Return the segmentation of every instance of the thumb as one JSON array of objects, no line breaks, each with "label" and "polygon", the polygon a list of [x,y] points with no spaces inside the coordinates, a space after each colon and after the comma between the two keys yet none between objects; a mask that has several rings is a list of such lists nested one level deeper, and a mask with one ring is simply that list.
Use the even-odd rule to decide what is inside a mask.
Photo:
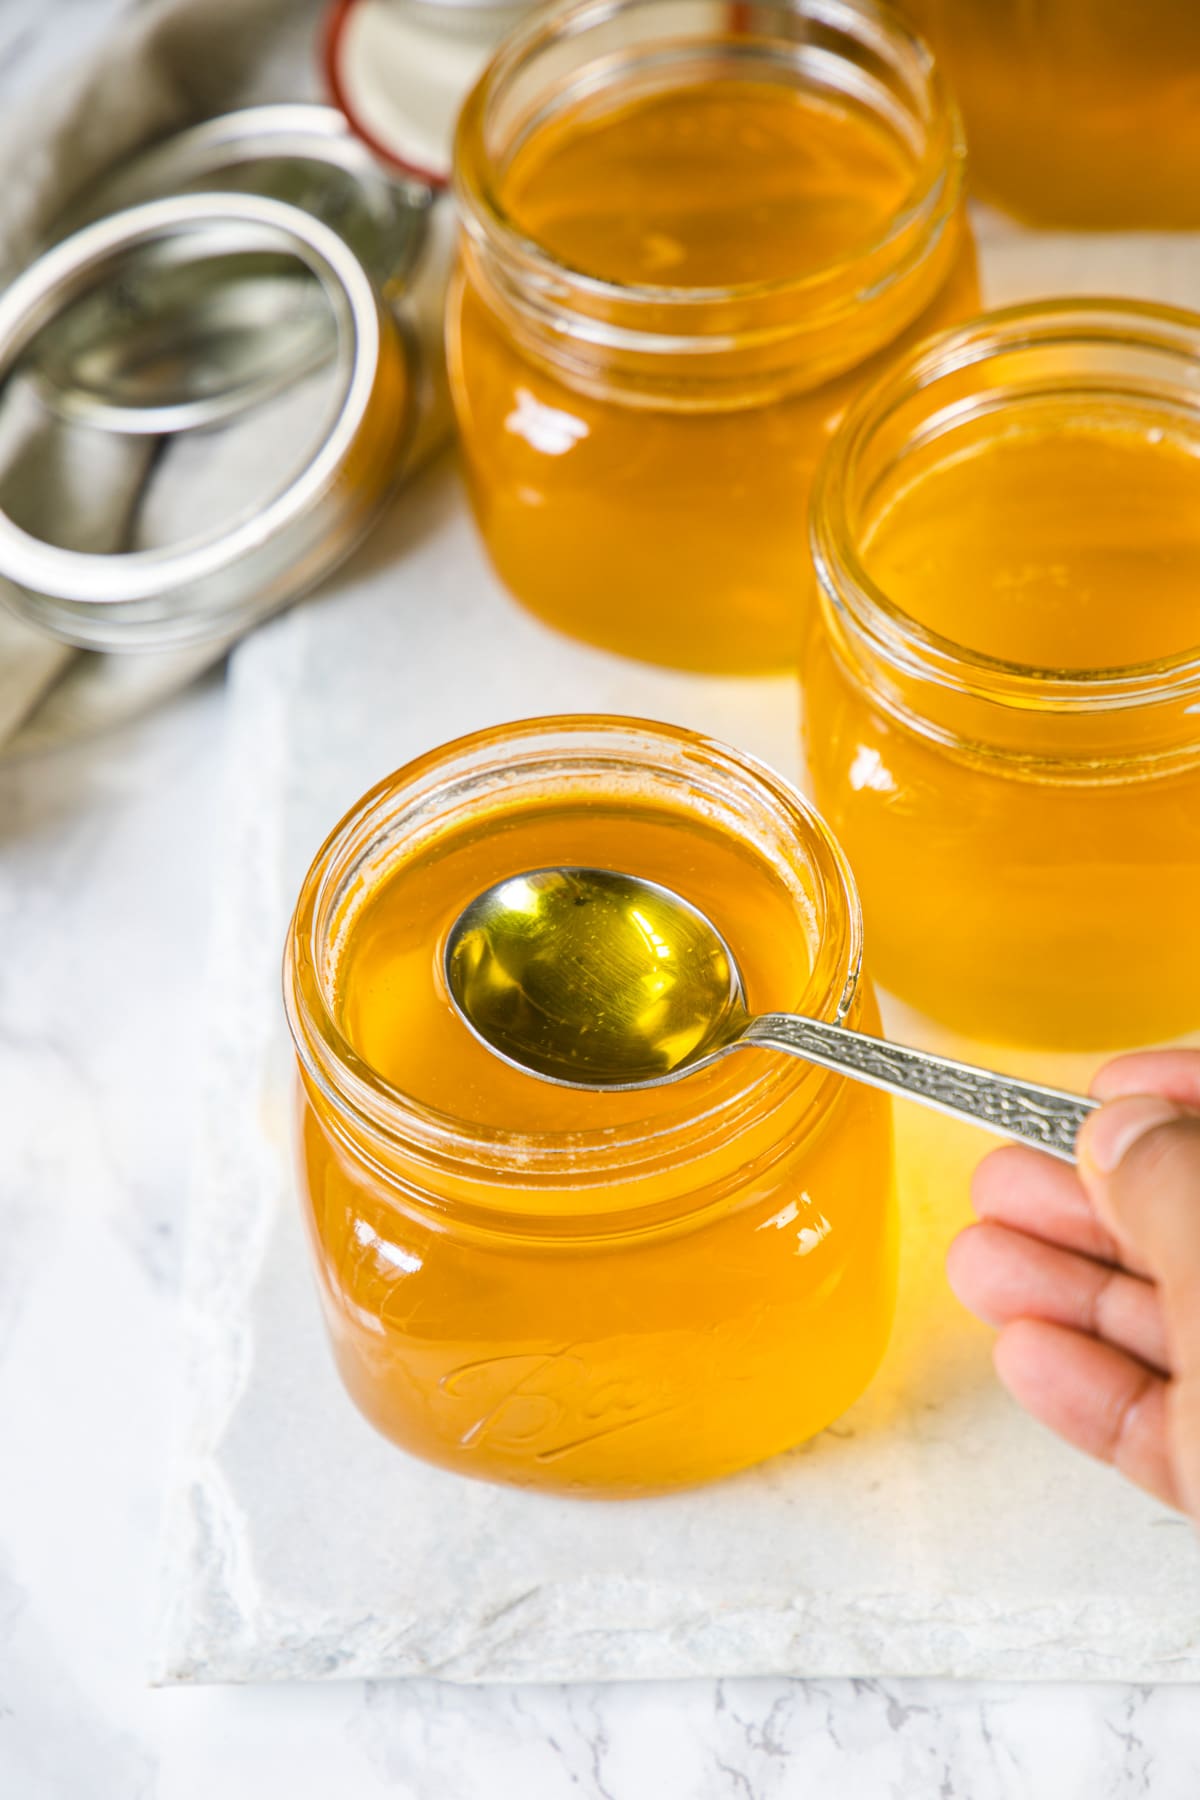
[{"label": "thumb", "polygon": [[1099,1218],[1120,1242],[1130,1247],[1158,1284],[1173,1378],[1167,1405],[1170,1447],[1179,1488],[1193,1517],[1200,1521],[1200,1115],[1161,1096],[1122,1096],[1103,1106],[1086,1121],[1078,1141],[1079,1174]]}]

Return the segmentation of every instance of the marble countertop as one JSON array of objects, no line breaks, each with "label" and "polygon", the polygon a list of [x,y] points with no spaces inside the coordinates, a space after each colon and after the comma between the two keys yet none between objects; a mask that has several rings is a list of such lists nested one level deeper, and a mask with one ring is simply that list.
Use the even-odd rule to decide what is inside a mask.
[{"label": "marble countertop", "polygon": [[[764,1800],[813,1794],[845,1800],[1127,1800],[1192,1800],[1200,1790],[1200,1709],[1195,1688],[785,1680],[470,1688],[430,1681],[158,1690],[147,1685],[157,1598],[156,1543],[180,1348],[179,1274],[194,1117],[194,1075],[205,1015],[203,980],[225,725],[225,691],[216,677],[139,725],[74,750],[0,768],[0,1696],[0,1795],[6,1800],[324,1800],[333,1793],[354,1800],[508,1800]],[[0,98],[49,75],[134,0],[0,0]]]},{"label": "marble countertop", "polygon": [[101,742],[0,770],[0,1073],[5,1145],[0,1181],[0,1794],[7,1800],[322,1800],[479,1800],[767,1800],[813,1793],[845,1800],[1133,1800],[1193,1800],[1200,1787],[1200,1708],[1194,1688],[778,1680],[475,1688],[432,1682],[155,1689],[146,1685],[157,1599],[156,1539],[179,1351],[178,1279],[189,1166],[194,1060],[205,1011],[202,977],[223,736],[224,689],[213,679],[150,719]]}]

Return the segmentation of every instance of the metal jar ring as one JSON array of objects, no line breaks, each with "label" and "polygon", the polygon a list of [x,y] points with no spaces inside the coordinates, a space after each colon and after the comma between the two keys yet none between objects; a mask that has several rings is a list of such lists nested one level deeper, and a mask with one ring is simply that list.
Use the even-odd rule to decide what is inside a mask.
[{"label": "metal jar ring", "polygon": [[319,444],[300,472],[255,514],[180,547],[101,555],[65,550],[28,534],[0,509],[0,577],[12,587],[2,596],[19,614],[75,644],[94,648],[157,648],[232,635],[314,587],[360,541],[392,489],[412,423],[412,386],[405,340],[355,254],[334,231],[300,209],[272,199],[229,194],[187,194],[143,204],[88,225],[41,256],[0,297],[0,385],[8,379],[39,332],[134,249],[195,235],[198,258],[267,250],[292,254],[320,283],[336,323],[335,371],[339,392],[336,410]]}]

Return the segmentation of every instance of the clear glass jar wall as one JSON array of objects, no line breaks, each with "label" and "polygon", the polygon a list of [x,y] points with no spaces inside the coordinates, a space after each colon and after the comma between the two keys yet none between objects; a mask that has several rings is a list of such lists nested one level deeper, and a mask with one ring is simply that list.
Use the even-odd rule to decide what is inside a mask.
[{"label": "clear glass jar wall", "polygon": [[858,901],[840,851],[803,800],[758,764],[683,731],[625,721],[574,719],[502,727],[423,758],[370,793],[334,831],[305,880],[287,948],[284,985],[301,1074],[301,1187],[328,1327],[345,1385],[368,1418],[405,1449],[464,1474],[577,1493],[643,1493],[706,1480],[780,1451],[828,1425],[866,1386],[887,1342],[897,1277],[889,1105],[882,1095],[790,1059],[750,1050],[668,1088],[640,1094],[587,1094],[546,1085],[498,1061],[459,1022],[440,983],[441,943],[462,906],[495,879],[559,862],[623,868],[682,888],[729,937],[754,1006],[792,1006],[877,1029],[877,1010],[862,972]]},{"label": "clear glass jar wall", "polygon": [[475,513],[493,564],[516,596],[555,626],[602,646],[659,663],[732,672],[795,666],[812,586],[804,534],[812,471],[839,415],[896,348],[977,308],[975,259],[962,209],[963,159],[958,115],[924,46],[890,11],[865,0],[766,0],[735,6],[688,0],[584,0],[511,35],[464,106],[456,144],[456,190],[464,223],[461,265],[449,297],[447,335],[452,388]]},{"label": "clear glass jar wall", "polygon": [[955,1028],[991,1041],[1070,1048],[1121,1048],[1200,1028],[1200,963],[1193,946],[1200,901],[1200,484],[1200,316],[1116,302],[1062,303],[998,313],[922,347],[852,410],[830,450],[813,501],[813,540],[822,606],[806,662],[806,744],[813,794],[846,849],[861,889],[873,968],[884,987]]}]

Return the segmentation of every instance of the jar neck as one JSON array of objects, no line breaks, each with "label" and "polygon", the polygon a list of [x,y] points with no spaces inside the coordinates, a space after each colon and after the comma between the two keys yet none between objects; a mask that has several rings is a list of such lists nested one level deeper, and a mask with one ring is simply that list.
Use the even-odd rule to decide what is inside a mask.
[{"label": "jar neck", "polygon": [[[676,0],[582,0],[548,19],[542,14],[508,39],[465,102],[457,132],[455,189],[463,222],[463,263],[471,286],[524,352],[572,386],[607,398],[708,410],[816,387],[868,358],[920,316],[944,285],[962,248],[964,151],[958,114],[922,41],[872,0],[757,0],[738,8]],[[818,91],[852,102],[902,148],[914,171],[906,203],[873,241],[841,260],[798,277],[724,288],[640,286],[593,278],[566,265],[517,227],[502,199],[506,172],[523,144],[599,87],[620,99],[732,77]]]},{"label": "jar neck", "polygon": [[1193,374],[1200,354],[1200,315],[1116,301],[1054,303],[1001,310],[926,342],[851,408],[830,446],[815,482],[809,534],[821,601],[821,624],[833,652],[854,684],[897,722],[954,752],[989,761],[1034,779],[1102,781],[1176,772],[1200,764],[1200,630],[1194,650],[1161,661],[1122,668],[1048,670],[986,656],[923,627],[874,582],[864,565],[863,544],[871,522],[871,495],[900,485],[906,458],[935,451],[939,436],[1030,401],[1068,403],[1086,411],[1132,400],[1200,433],[1200,397]]}]

